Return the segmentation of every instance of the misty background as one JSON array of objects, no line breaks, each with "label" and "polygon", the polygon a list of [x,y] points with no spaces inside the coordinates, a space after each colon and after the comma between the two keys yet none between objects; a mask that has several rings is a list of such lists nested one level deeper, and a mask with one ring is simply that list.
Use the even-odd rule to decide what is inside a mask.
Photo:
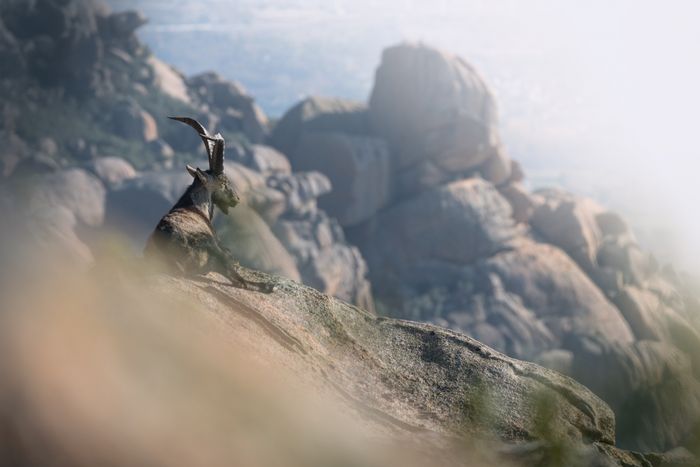
[{"label": "misty background", "polygon": [[695,180],[700,164],[698,110],[700,106],[700,30],[696,27],[700,6],[690,0],[661,3],[649,1],[499,0],[235,0],[109,0],[115,10],[134,8],[144,11],[151,21],[139,34],[158,56],[188,75],[211,69],[242,83],[271,117],[280,117],[291,106],[308,94],[367,100],[382,49],[403,40],[422,41],[462,56],[478,68],[495,93],[500,107],[502,138],[511,156],[523,163],[530,187],[559,185],[619,211],[632,223],[642,245],[654,251],[662,262],[670,261],[697,274],[700,270],[699,247],[700,224],[694,204],[700,197],[700,187]]}]

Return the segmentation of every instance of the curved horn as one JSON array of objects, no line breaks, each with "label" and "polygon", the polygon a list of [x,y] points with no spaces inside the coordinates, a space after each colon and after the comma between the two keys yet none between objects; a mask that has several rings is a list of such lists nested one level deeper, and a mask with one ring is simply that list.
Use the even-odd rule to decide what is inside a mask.
[{"label": "curved horn", "polygon": [[216,175],[223,174],[224,170],[225,150],[225,141],[221,134],[217,134],[213,137],[203,134],[199,135],[205,140],[213,142],[213,145],[211,161],[212,161],[211,168],[212,172]]},{"label": "curved horn", "polygon": [[191,118],[185,117],[181,117],[169,116],[168,118],[172,120],[178,121],[186,124],[196,130],[202,139],[206,150],[210,168],[213,170],[214,166],[213,154],[213,150],[212,146],[209,141],[210,137],[208,132],[202,124],[195,120]]}]

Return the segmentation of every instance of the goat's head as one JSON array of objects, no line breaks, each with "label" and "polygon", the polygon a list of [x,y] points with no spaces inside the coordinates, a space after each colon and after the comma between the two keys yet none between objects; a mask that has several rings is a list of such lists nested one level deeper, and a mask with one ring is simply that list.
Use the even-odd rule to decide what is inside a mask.
[{"label": "goat's head", "polygon": [[203,142],[208,156],[209,164],[209,170],[203,171],[198,168],[194,168],[188,165],[186,170],[207,189],[211,194],[213,203],[223,212],[227,215],[229,208],[235,207],[240,201],[240,199],[234,190],[230,181],[224,172],[224,163],[225,141],[222,135],[218,133],[212,137],[207,131],[206,128],[194,119],[183,117],[170,117],[168,118],[182,122],[192,127],[197,131]]}]

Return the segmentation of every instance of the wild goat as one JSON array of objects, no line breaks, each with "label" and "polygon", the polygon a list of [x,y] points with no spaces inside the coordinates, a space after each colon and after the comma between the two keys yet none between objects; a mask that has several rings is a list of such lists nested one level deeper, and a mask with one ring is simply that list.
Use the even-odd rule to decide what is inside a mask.
[{"label": "wild goat", "polygon": [[224,160],[225,142],[220,133],[211,136],[201,124],[193,119],[181,117],[168,117],[189,125],[198,132],[204,144],[209,160],[209,169],[204,171],[187,165],[187,170],[194,180],[176,204],[160,221],[149,239],[144,253],[147,258],[156,258],[166,265],[171,271],[187,275],[195,275],[214,271],[224,274],[234,286],[270,294],[274,290],[271,284],[247,281],[239,273],[237,263],[230,252],[222,246],[213,227],[212,222],[215,206],[225,213],[239,203],[240,199],[233,189],[229,180],[224,173]]}]

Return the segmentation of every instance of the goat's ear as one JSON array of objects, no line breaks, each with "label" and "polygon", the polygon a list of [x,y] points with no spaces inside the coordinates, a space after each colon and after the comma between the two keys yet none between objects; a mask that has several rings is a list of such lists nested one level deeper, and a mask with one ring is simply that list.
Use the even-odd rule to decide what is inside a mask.
[{"label": "goat's ear", "polygon": [[198,168],[196,170],[196,177],[198,178],[202,185],[207,186],[208,182],[209,182],[209,178],[205,172]]},{"label": "goat's ear", "polygon": [[194,168],[189,165],[186,166],[186,167],[189,174],[194,178],[199,180],[202,184],[202,185],[206,185],[208,180],[207,176],[202,170],[198,168]]}]

